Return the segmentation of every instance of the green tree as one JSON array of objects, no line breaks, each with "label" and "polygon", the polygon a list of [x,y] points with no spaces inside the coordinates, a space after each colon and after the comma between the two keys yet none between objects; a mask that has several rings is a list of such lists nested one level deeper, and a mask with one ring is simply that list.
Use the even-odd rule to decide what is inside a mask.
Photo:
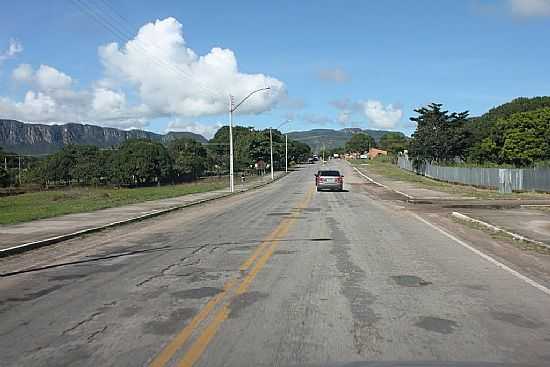
[{"label": "green tree", "polygon": [[105,165],[105,162],[102,162],[99,149],[97,146],[89,145],[73,145],[66,148],[66,154],[69,154],[73,157],[74,165],[69,169],[71,177],[79,183],[87,185],[92,184],[99,185],[102,174],[102,169]]},{"label": "green tree", "polygon": [[351,138],[345,145],[345,151],[350,152],[363,153],[376,146],[375,140],[369,135],[365,133],[355,133]]},{"label": "green tree", "polygon": [[307,158],[311,156],[311,148],[305,143],[293,140],[288,140],[288,154],[289,162],[303,162],[307,160]]},{"label": "green tree", "polygon": [[73,177],[73,169],[76,163],[76,157],[74,145],[70,145],[49,156],[42,164],[38,172],[42,182],[45,183],[58,183],[71,184]]},{"label": "green tree", "polygon": [[174,174],[177,180],[186,180],[195,179],[202,176],[207,168],[207,150],[198,142],[189,138],[179,138],[171,141],[168,145],[168,151],[172,159],[173,163]]},{"label": "green tree", "polygon": [[172,161],[165,146],[160,143],[145,139],[132,139],[123,143],[115,154],[113,160],[113,177],[119,184],[136,185],[144,185],[159,184],[170,180],[172,171]]},{"label": "green tree", "polygon": [[62,182],[68,184],[75,182],[82,184],[99,184],[106,163],[102,161],[100,151],[96,146],[88,145],[68,145],[59,151],[51,155],[39,163],[37,167],[33,169],[33,173],[27,176],[33,177],[41,183],[45,184],[49,182],[56,183]]},{"label": "green tree", "polygon": [[468,160],[480,163],[491,162],[496,163],[501,161],[500,152],[500,147],[496,143],[492,137],[487,136],[480,142],[476,144],[469,149]]},{"label": "green tree", "polygon": [[504,162],[513,164],[517,166],[523,166],[530,165],[537,161],[550,159],[550,108],[546,108],[539,110],[512,114],[510,117],[499,119],[496,126],[497,129],[502,132],[503,141],[500,156]]},{"label": "green tree", "polygon": [[403,150],[407,149],[408,144],[408,140],[406,136],[402,133],[398,132],[386,132],[380,139],[380,148],[389,152],[394,153],[402,152]]},{"label": "green tree", "polygon": [[417,124],[416,130],[413,134],[409,146],[409,153],[416,161],[433,161],[440,162],[451,161],[456,158],[464,158],[467,152],[469,133],[465,127],[465,123],[468,115],[468,111],[457,113],[441,110],[442,104],[433,103],[414,111],[420,115],[409,119]]},{"label": "green tree", "polygon": [[[209,141],[208,154],[212,163],[216,167],[218,171],[227,173],[229,170],[229,126],[222,126],[216,133],[213,138]],[[236,172],[247,168],[251,164],[250,149],[249,147],[250,141],[255,132],[252,127],[233,126],[234,163],[234,168]]]},{"label": "green tree", "polygon": [[497,146],[499,151],[504,143],[502,132],[497,126],[497,122],[503,118],[507,118],[516,113],[533,111],[546,108],[550,108],[550,97],[537,97],[529,98],[521,97],[491,109],[486,113],[479,117],[473,118],[469,120],[467,127],[471,134],[471,140],[469,152],[469,159],[481,163],[488,162],[501,163],[505,163],[504,158],[499,155],[495,155],[491,149],[487,152],[491,142]]}]

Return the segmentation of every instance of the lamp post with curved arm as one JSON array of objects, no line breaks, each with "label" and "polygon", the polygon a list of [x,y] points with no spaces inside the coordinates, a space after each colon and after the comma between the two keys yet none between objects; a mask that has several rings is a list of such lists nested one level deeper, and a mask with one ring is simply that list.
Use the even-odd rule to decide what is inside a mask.
[{"label": "lamp post with curved arm", "polygon": [[233,147],[232,127],[233,119],[233,114],[238,108],[244,102],[253,95],[258,92],[271,89],[270,87],[266,87],[255,90],[251,92],[239,102],[235,104],[233,102],[233,96],[229,94],[229,134],[230,156],[230,192],[234,192],[234,170]]},{"label": "lamp post with curved arm", "polygon": [[[270,126],[270,161],[271,179],[274,180],[274,175],[273,156],[273,150],[272,133],[272,129]],[[285,134],[285,172],[288,172],[288,151],[287,138],[287,134]],[[283,126],[291,122],[291,120],[287,120],[281,124],[276,128],[275,129],[277,130]]]}]

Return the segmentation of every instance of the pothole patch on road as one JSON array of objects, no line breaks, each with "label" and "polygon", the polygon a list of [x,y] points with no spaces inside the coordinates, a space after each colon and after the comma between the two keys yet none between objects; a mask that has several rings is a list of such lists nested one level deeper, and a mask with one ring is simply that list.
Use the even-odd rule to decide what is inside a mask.
[{"label": "pothole patch on road", "polygon": [[419,321],[415,323],[415,326],[430,331],[442,334],[449,334],[453,333],[458,326],[458,324],[456,321],[434,317],[428,316],[422,316]]},{"label": "pothole patch on road", "polygon": [[221,292],[222,289],[214,287],[200,287],[202,288],[197,288],[180,291],[172,292],[171,295],[177,298],[196,299],[207,297],[211,297]]},{"label": "pothole patch on road", "polygon": [[294,254],[297,252],[294,250],[278,250],[274,252],[274,255],[289,255]]},{"label": "pothole patch on road", "polygon": [[230,311],[229,318],[235,318],[239,316],[241,311],[245,308],[253,304],[259,300],[267,297],[268,295],[267,293],[256,291],[252,291],[250,292],[244,293],[236,297],[230,306]]},{"label": "pothole patch on road", "polygon": [[419,287],[426,286],[432,284],[432,283],[421,278],[416,276],[410,275],[396,275],[398,276],[394,276],[390,277],[397,283],[395,284],[406,287]]},{"label": "pothole patch on road", "polygon": [[504,312],[492,311],[491,315],[493,319],[511,324],[515,326],[523,328],[532,329],[538,328],[543,325],[543,323],[539,323],[535,321],[528,319],[521,315],[517,314]]},{"label": "pothole patch on road", "polygon": [[159,335],[171,335],[178,331],[181,327],[182,323],[194,316],[197,311],[193,308],[180,308],[171,312],[169,316],[160,320],[154,320],[147,322],[143,325],[143,329],[144,333],[148,334]]},{"label": "pothole patch on road", "polygon": [[290,215],[293,213],[289,212],[273,212],[271,213],[266,214],[269,216],[283,216]]},{"label": "pothole patch on road", "polygon": [[119,314],[119,317],[126,318],[132,317],[133,316],[137,314],[141,309],[140,307],[136,306],[129,306],[122,309]]}]

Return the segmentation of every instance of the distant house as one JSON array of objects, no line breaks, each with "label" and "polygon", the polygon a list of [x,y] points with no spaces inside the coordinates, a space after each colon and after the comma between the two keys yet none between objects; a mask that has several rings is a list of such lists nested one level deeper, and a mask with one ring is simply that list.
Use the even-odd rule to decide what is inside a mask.
[{"label": "distant house", "polygon": [[371,148],[368,153],[367,156],[368,154],[369,159],[374,159],[381,155],[387,155],[387,151],[375,148]]},{"label": "distant house", "polygon": [[346,153],[344,156],[344,158],[348,160],[351,159],[359,159],[359,158],[361,154],[357,152],[353,152],[349,153]]}]

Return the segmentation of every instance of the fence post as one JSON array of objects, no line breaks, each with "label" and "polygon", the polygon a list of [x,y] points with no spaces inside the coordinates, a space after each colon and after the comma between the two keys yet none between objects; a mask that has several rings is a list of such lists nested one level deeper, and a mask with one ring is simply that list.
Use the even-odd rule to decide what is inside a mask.
[{"label": "fence post", "polygon": [[499,184],[498,191],[502,193],[511,193],[512,191],[512,186],[511,171],[508,169],[499,169]]}]

